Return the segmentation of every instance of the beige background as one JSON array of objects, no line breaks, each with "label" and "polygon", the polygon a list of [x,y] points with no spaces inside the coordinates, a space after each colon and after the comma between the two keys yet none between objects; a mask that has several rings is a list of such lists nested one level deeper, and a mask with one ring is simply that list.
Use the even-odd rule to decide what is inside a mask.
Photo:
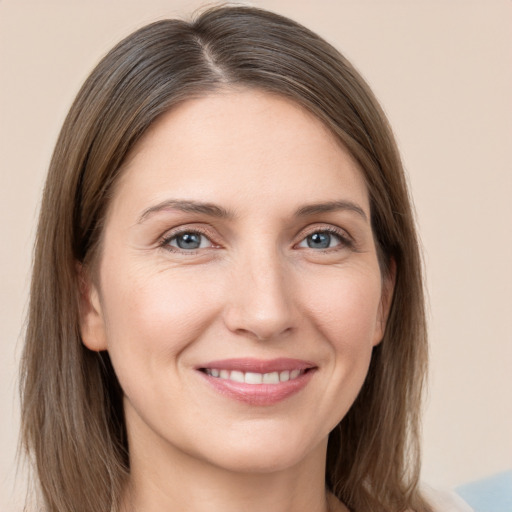
[{"label": "beige background", "polygon": [[[368,80],[387,111],[401,147],[416,204],[425,253],[431,308],[432,373],[424,426],[424,479],[435,486],[450,487],[512,467],[512,174],[510,153],[512,142],[512,2],[508,0],[358,0],[317,1],[263,0],[252,3],[293,17],[323,35],[349,57]],[[24,313],[26,308],[31,248],[42,184],[52,149],[63,118],[81,82],[103,53],[122,37],[145,23],[164,17],[188,14],[202,2],[169,0],[110,1],[46,0],[0,0],[0,352],[0,511],[14,510],[23,493],[23,471],[18,488],[13,489],[18,424],[16,394],[16,375]]]}]

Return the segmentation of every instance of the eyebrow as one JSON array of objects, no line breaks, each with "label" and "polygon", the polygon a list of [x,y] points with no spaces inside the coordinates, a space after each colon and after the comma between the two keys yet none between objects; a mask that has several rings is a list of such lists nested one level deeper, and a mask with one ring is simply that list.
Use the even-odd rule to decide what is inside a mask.
[{"label": "eyebrow", "polygon": [[[212,203],[189,200],[183,200],[169,199],[155,205],[145,210],[138,219],[138,224],[142,223],[155,213],[166,210],[172,209],[184,212],[203,214],[217,218],[230,219],[234,217],[233,213],[222,207]],[[325,213],[337,211],[352,211],[361,216],[364,220],[368,220],[367,216],[363,209],[354,202],[342,200],[311,204],[300,207],[295,213],[295,217],[305,217],[321,213]]]},{"label": "eyebrow", "polygon": [[218,218],[232,218],[234,215],[227,210],[217,205],[210,203],[200,202],[189,200],[178,200],[170,199],[162,202],[145,210],[139,218],[138,223],[143,223],[150,216],[158,212],[171,209],[187,212],[203,214]]},{"label": "eyebrow", "polygon": [[337,211],[352,211],[358,214],[367,222],[368,218],[364,210],[358,205],[350,201],[343,201],[333,201],[321,203],[316,203],[304,206],[298,209],[295,214],[297,217],[301,217],[313,215],[321,213],[325,213]]}]

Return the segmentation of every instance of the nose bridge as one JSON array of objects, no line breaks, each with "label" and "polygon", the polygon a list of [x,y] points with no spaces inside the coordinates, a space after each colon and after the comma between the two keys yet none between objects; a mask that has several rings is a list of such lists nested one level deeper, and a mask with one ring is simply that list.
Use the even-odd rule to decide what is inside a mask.
[{"label": "nose bridge", "polygon": [[250,335],[259,339],[269,339],[283,334],[290,331],[294,326],[294,316],[292,280],[285,259],[278,249],[275,243],[267,243],[249,247],[243,251],[235,265],[228,310],[226,316],[228,327],[233,331]]}]

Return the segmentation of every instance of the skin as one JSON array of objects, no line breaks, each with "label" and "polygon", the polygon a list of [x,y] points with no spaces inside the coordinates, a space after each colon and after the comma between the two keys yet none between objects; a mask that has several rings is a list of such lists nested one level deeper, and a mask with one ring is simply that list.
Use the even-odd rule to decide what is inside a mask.
[{"label": "skin", "polygon": [[[349,410],[366,376],[373,348],[382,338],[392,286],[381,276],[372,230],[367,189],[357,163],[320,121],[287,99],[254,90],[230,89],[186,102],[164,115],[151,127],[128,157],[108,210],[96,274],[87,280],[83,298],[81,327],[84,344],[93,351],[108,350],[125,395],[124,402],[130,452],[131,473],[124,499],[124,510],[164,511],[169,510],[241,512],[268,510],[273,512],[347,510],[325,493],[324,472],[328,434]],[[275,404],[262,406],[238,401],[217,392],[196,368],[208,361],[243,357],[270,359],[285,357],[307,360],[317,367],[303,390]],[[230,214],[224,217],[162,205],[173,199],[215,204]],[[201,231],[199,249],[179,249],[177,233]],[[297,211],[309,205],[344,201],[352,206],[327,211]],[[328,248],[310,247],[311,235],[333,229]]]}]

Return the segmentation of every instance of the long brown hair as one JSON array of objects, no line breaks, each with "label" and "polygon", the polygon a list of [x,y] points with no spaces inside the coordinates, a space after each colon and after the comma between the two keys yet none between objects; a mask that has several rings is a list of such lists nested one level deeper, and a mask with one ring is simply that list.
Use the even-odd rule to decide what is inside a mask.
[{"label": "long brown hair", "polygon": [[209,9],[191,23],[178,20],[159,21],[140,29],[123,40],[103,58],[82,87],[66,119],[55,148],[45,188],[37,234],[26,341],[22,363],[22,441],[35,467],[44,509],[49,512],[103,512],[116,509],[122,487],[130,469],[122,406],[122,394],[107,353],[93,353],[82,344],[79,329],[79,264],[89,265],[97,254],[104,216],[124,158],[157,117],[182,101],[231,85],[260,89],[288,97],[320,118],[359,161],[370,195],[372,224],[383,274],[389,272],[390,261],[396,270],[395,290],[384,339],[375,349],[366,381],[353,407],[329,436],[326,477],[327,487],[353,511],[430,511],[417,489],[419,473],[419,412],[427,355],[421,264],[408,192],[399,155],[385,116],[365,81],[340,53],[315,34],[291,20],[263,10],[239,6]]}]

